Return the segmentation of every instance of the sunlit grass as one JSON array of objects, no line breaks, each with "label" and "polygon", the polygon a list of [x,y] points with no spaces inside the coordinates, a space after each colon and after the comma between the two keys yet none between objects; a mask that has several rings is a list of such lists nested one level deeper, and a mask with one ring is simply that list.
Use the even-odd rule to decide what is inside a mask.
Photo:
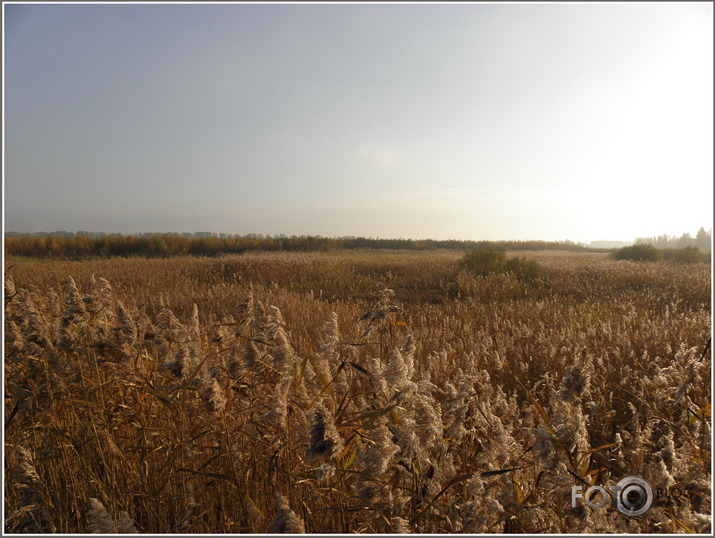
[{"label": "sunlit grass", "polygon": [[[100,529],[163,533],[361,532],[492,533],[662,532],[707,531],[710,523],[710,352],[702,354],[711,331],[709,266],[619,263],[599,254],[518,253],[538,262],[544,273],[535,285],[507,273],[481,277],[460,269],[460,252],[350,252],[336,253],[254,253],[220,258],[116,259],[77,262],[8,260],[5,315],[6,531],[77,533]],[[644,476],[655,488],[690,487],[686,503],[653,507],[645,515],[631,519],[614,510],[571,506],[570,488],[583,482],[611,487],[627,475]]]}]

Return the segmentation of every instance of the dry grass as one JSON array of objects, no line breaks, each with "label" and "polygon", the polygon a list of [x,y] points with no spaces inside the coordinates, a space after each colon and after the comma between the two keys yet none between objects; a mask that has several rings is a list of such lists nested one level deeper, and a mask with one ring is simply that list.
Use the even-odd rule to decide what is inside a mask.
[{"label": "dry grass", "polygon": [[[711,331],[710,268],[704,265],[676,266],[611,261],[600,255],[535,253],[547,276],[537,285],[524,284],[505,274],[482,278],[455,272],[460,256],[455,252],[403,253],[350,252],[323,254],[254,253],[217,259],[115,259],[96,262],[20,262],[7,272],[5,318],[5,530],[9,532],[62,532],[223,533],[306,532],[323,533],[672,532],[709,531],[711,495],[710,352],[702,353]],[[643,476],[656,488],[688,488],[689,496],[657,505],[638,518],[629,518],[610,508],[571,507],[571,486],[586,483],[611,487],[627,475]]]}]

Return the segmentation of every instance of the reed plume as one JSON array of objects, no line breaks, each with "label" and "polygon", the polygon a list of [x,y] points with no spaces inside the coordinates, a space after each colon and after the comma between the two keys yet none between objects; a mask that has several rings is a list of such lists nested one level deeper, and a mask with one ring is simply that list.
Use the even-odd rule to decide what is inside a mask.
[{"label": "reed plume", "polygon": [[343,441],[338,432],[335,426],[333,417],[328,408],[320,403],[313,411],[310,423],[310,441],[307,454],[310,459],[320,456],[324,456],[329,459],[336,456],[343,450]]},{"label": "reed plume", "polygon": [[266,532],[269,534],[300,534],[305,533],[304,521],[291,509],[285,496],[278,493],[275,495],[274,504],[275,515]]}]

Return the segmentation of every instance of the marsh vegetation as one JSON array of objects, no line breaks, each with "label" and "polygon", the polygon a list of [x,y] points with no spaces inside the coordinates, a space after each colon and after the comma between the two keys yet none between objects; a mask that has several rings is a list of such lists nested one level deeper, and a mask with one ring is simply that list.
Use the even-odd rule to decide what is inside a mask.
[{"label": "marsh vegetation", "polygon": [[[710,266],[703,264],[654,264],[611,260],[604,254],[542,251],[500,261],[501,270],[478,273],[458,251],[378,252],[358,250],[326,253],[255,252],[215,258],[113,259],[78,261],[7,260],[5,288],[5,531],[14,532],[260,533],[265,532],[363,533],[491,533],[704,532],[710,529],[711,478],[710,351],[705,349],[711,330]],[[642,516],[629,518],[612,508],[571,507],[571,486],[587,484],[609,488],[626,475],[643,476],[656,488],[689,488],[679,503],[656,505]]]}]

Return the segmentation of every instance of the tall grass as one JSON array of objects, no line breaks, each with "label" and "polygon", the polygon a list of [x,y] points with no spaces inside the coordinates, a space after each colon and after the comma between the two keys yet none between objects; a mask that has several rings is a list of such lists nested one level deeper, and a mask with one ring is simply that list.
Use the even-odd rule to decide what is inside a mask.
[{"label": "tall grass", "polygon": [[[9,532],[273,533],[508,532],[704,532],[710,529],[711,474],[710,352],[703,349],[711,331],[710,275],[706,266],[642,264],[611,260],[596,254],[532,256],[544,269],[535,286],[508,274],[478,276],[459,270],[459,253],[350,253],[334,254],[257,253],[214,259],[117,259],[80,262],[22,262],[5,272],[5,530]],[[643,476],[656,488],[688,490],[690,495],[631,519],[612,508],[571,507],[571,485],[595,484],[610,488],[626,475]]]}]

